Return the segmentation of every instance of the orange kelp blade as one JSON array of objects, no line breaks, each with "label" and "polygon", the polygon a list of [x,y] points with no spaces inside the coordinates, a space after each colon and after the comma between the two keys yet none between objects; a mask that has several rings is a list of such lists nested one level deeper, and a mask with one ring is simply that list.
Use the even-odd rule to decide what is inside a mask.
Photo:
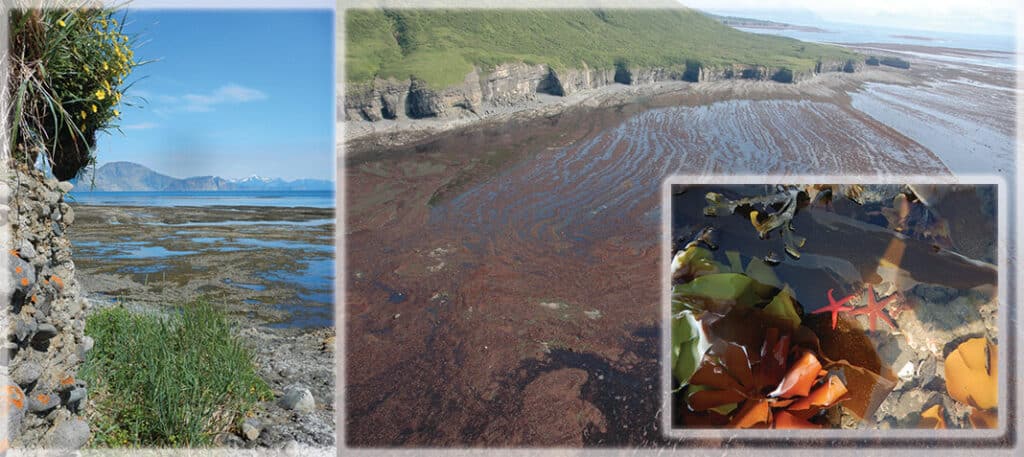
[{"label": "orange kelp blade", "polygon": [[946,425],[941,406],[942,405],[936,404],[922,412],[920,421],[918,425],[919,428],[932,429],[946,429]]},{"label": "orange kelp blade", "polygon": [[812,392],[807,396],[792,404],[787,410],[794,411],[808,410],[812,408],[827,408],[838,402],[848,391],[844,383],[836,376],[833,375],[828,377],[827,381]]},{"label": "orange kelp blade", "polygon": [[995,407],[998,403],[998,394],[997,347],[989,342],[984,338],[972,338],[962,343],[945,358],[945,375],[947,391],[953,398],[962,403],[981,409],[989,409]]},{"label": "orange kelp blade", "polygon": [[785,411],[776,411],[773,415],[774,422],[773,424],[773,428],[778,429],[819,429],[821,426],[807,421]]},{"label": "orange kelp blade", "polygon": [[789,370],[775,391],[769,394],[770,397],[790,398],[796,396],[807,396],[822,367],[817,358],[809,351],[804,351],[797,361]]},{"label": "orange kelp blade", "polygon": [[737,403],[747,399],[742,393],[732,390],[700,390],[689,395],[687,399],[688,406],[695,411],[704,411],[721,406],[733,403]]},{"label": "orange kelp blade", "polygon": [[724,366],[720,365],[709,360],[709,357],[705,356],[705,360],[702,364],[690,379],[689,384],[694,385],[700,385],[719,390],[728,390],[740,392],[744,390],[738,381],[731,376]]},{"label": "orange kelp blade", "polygon": [[733,418],[727,428],[744,428],[765,427],[771,423],[771,411],[768,400],[763,399],[757,400],[747,400]]},{"label": "orange kelp blade", "polygon": [[975,409],[970,415],[969,419],[972,425],[976,429],[993,429],[998,428],[998,417],[995,411]]}]

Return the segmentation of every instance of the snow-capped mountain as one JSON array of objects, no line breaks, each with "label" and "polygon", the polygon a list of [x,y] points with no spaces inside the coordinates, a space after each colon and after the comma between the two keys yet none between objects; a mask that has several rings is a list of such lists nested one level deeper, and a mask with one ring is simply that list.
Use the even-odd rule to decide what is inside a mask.
[{"label": "snow-capped mountain", "polygon": [[230,191],[235,190],[268,191],[332,190],[334,186],[332,181],[313,179],[302,179],[287,181],[280,178],[270,178],[254,175],[239,179],[230,179],[214,176],[199,176],[180,179],[161,174],[141,165],[130,162],[111,162],[95,169],[95,177],[91,168],[85,170],[81,176],[72,180],[76,184],[75,191],[83,192],[96,191]]}]

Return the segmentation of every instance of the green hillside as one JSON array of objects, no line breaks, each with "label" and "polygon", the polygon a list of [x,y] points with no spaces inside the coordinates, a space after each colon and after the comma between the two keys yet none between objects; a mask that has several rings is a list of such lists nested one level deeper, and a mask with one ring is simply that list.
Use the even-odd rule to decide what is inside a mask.
[{"label": "green hillside", "polygon": [[346,57],[347,80],[352,83],[366,82],[375,77],[404,79],[414,75],[436,88],[459,83],[474,65],[486,68],[505,62],[545,63],[557,68],[575,68],[585,61],[591,68],[613,68],[617,63],[638,66],[684,67],[687,61],[709,66],[733,63],[787,68],[794,71],[812,70],[818,60],[843,60],[857,57],[853,53],[838,47],[809,43],[787,38],[747,33],[730,28],[693,9],[666,10],[349,10],[345,12],[347,42]]}]

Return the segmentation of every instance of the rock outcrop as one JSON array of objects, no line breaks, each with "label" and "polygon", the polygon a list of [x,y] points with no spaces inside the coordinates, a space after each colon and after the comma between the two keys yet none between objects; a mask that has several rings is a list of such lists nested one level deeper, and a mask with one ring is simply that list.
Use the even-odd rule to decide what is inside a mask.
[{"label": "rock outcrop", "polygon": [[612,84],[638,85],[664,81],[679,81],[702,82],[736,79],[772,81],[783,83],[795,83],[812,78],[816,74],[828,72],[853,72],[862,70],[864,62],[856,60],[837,60],[833,61],[819,61],[813,69],[796,71],[787,68],[750,65],[705,65],[691,61],[679,66],[657,67],[640,67],[621,64],[609,69],[595,69],[583,64],[578,68],[557,68],[542,64],[512,63],[501,64],[487,71],[477,68],[467,74],[462,82],[442,89],[434,88],[414,77],[404,80],[375,78],[372,82],[349,86],[339,101],[339,118],[374,122],[388,120],[455,117],[479,115],[482,108],[508,106],[533,99],[539,94],[567,96],[583,90],[592,89]]},{"label": "rock outcrop", "polygon": [[26,448],[37,447],[80,448],[89,439],[89,427],[81,416],[87,392],[85,383],[77,378],[77,369],[92,346],[90,339],[84,336],[85,316],[88,304],[75,277],[75,267],[71,257],[71,244],[66,234],[74,219],[74,211],[64,200],[64,195],[72,188],[72,184],[45,177],[38,170],[19,169],[5,171],[4,182],[0,182],[0,207],[5,231],[3,235],[5,264],[1,269],[6,276],[0,283],[0,288],[9,305],[3,314],[4,347],[0,357],[6,375],[2,408],[7,415],[9,436],[0,439],[0,445]]}]

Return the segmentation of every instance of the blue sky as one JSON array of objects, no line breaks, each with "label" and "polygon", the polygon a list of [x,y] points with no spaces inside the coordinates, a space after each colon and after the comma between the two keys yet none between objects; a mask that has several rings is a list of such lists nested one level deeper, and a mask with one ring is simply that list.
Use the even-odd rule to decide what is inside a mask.
[{"label": "blue sky", "polygon": [[157,60],[137,68],[128,82],[137,81],[125,94],[128,101],[142,104],[138,107],[122,107],[121,132],[99,135],[97,149],[98,162],[133,161],[174,177],[205,175],[239,178],[255,174],[268,177],[332,179],[334,170],[333,47],[333,13],[329,10],[129,10],[126,29],[140,37],[135,60]]}]

